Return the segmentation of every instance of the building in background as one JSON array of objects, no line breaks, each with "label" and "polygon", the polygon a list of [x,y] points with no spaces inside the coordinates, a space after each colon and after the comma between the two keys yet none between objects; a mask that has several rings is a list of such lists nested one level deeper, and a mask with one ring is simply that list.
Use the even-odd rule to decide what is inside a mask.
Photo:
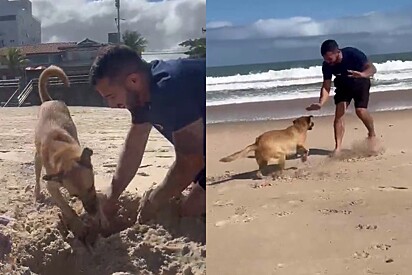
[{"label": "building in background", "polygon": [[0,0],[0,47],[11,47],[37,44],[41,43],[41,24],[39,20],[33,17],[32,12],[32,3],[28,0]]}]

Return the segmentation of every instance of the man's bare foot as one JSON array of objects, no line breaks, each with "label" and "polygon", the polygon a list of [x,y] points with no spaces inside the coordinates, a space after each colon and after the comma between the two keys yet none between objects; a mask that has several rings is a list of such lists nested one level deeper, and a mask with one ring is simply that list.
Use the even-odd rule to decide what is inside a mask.
[{"label": "man's bare foot", "polygon": [[335,148],[330,155],[330,157],[334,157],[335,158],[340,156],[341,154],[341,149],[339,148]]},{"label": "man's bare foot", "polygon": [[378,153],[377,139],[376,136],[368,136],[367,141],[368,146],[368,150],[371,154],[375,154]]}]

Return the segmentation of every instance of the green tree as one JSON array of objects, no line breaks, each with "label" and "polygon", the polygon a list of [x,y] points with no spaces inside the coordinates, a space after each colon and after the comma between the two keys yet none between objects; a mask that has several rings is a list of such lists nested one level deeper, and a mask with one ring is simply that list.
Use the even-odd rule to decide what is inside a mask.
[{"label": "green tree", "polygon": [[148,43],[146,39],[139,33],[135,31],[131,31],[127,30],[123,33],[122,37],[123,43],[131,48],[137,52],[138,52],[140,56],[145,50],[147,46]]},{"label": "green tree", "polygon": [[2,61],[4,64],[8,66],[8,68],[13,75],[20,75],[22,71],[22,67],[26,65],[28,61],[25,57],[21,52],[21,50],[17,48],[8,48],[5,56]]},{"label": "green tree", "polygon": [[180,46],[188,48],[188,50],[184,53],[187,55],[191,58],[206,58],[206,38],[199,38],[195,39],[192,39],[181,42],[179,45]]}]

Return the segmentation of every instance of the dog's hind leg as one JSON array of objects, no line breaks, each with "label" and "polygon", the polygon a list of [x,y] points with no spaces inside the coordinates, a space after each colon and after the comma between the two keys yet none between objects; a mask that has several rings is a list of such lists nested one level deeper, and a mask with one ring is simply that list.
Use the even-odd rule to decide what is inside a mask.
[{"label": "dog's hind leg", "polygon": [[282,173],[284,171],[286,163],[286,155],[282,154],[284,155],[281,155],[278,159],[278,164],[280,169],[280,173]]},{"label": "dog's hind leg", "polygon": [[258,154],[255,155],[255,156],[257,163],[259,167],[259,168],[256,174],[256,177],[260,179],[263,179],[263,175],[262,171],[268,164],[267,160],[266,160],[261,156]]},{"label": "dog's hind leg", "polygon": [[39,153],[37,152],[36,151],[34,160],[35,168],[35,180],[36,180],[35,184],[34,193],[35,201],[39,201],[41,200],[40,183],[40,178],[43,165],[41,157]]},{"label": "dog's hind leg", "polygon": [[86,233],[86,228],[80,218],[77,214],[69,205],[65,199],[62,195],[59,189],[59,183],[50,181],[51,182],[47,182],[47,189],[54,201],[61,210],[63,215],[63,218],[67,219],[67,222],[71,231],[73,232],[76,237],[80,237],[84,236],[87,232]]},{"label": "dog's hind leg", "polygon": [[279,167],[279,170],[275,171],[276,172],[271,173],[272,178],[274,179],[283,175],[283,171],[285,170],[286,162],[286,155],[280,154],[282,155],[277,155],[270,160],[273,161],[277,160],[276,161]]}]

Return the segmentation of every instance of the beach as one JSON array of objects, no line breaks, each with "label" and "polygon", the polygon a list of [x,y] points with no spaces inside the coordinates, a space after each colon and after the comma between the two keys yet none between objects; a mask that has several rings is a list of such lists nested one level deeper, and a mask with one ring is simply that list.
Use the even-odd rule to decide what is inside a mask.
[{"label": "beach", "polygon": [[[0,108],[0,238],[0,257],[6,252],[6,259],[0,266],[0,274],[52,274],[71,275],[96,273],[105,275],[114,274],[205,274],[206,266],[205,260],[206,252],[204,221],[192,218],[179,219],[177,213],[177,205],[171,204],[159,213],[159,217],[154,224],[141,225],[135,223],[140,196],[151,186],[161,182],[175,158],[173,146],[154,129],[150,135],[141,166],[137,174],[121,198],[121,211],[118,218],[120,227],[110,237],[97,239],[94,254],[90,254],[76,239],[63,236],[58,216],[60,209],[53,204],[43,181],[41,189],[46,198],[44,203],[35,204],[33,194],[35,180],[34,169],[34,140],[33,136],[38,107],[23,107],[21,108]],[[127,110],[117,109],[81,107],[69,107],[76,126],[81,144],[93,150],[92,163],[94,167],[96,188],[104,191],[110,183],[124,139],[130,124],[130,115]],[[79,201],[71,199],[71,204],[79,214],[83,210]],[[66,266],[62,271],[61,265]]]},{"label": "beach", "polygon": [[[298,99],[287,104],[283,101],[259,103],[250,103],[208,107],[208,118],[229,118],[243,115],[245,121],[213,123],[207,125],[207,238],[208,242],[207,261],[208,274],[374,274],[408,274],[412,266],[410,261],[412,238],[410,233],[412,204],[411,196],[412,184],[412,146],[410,142],[412,119],[412,110],[374,112],[375,125],[379,140],[380,153],[375,156],[368,156],[366,149],[366,129],[354,114],[352,105],[346,119],[346,130],[343,144],[345,153],[342,159],[332,159],[327,155],[334,148],[333,127],[333,117],[328,115],[328,111],[309,113],[303,110],[313,99]],[[257,136],[268,130],[285,128],[292,124],[292,117],[299,114],[314,115],[315,127],[308,133],[307,146],[310,150],[308,161],[304,163],[293,157],[286,161],[286,170],[281,178],[255,179],[256,161],[252,158],[240,159],[230,163],[220,163],[219,159],[252,144]],[[371,94],[371,108],[376,111],[380,102],[395,100],[403,103],[411,100],[411,92],[387,92]],[[275,117],[279,110],[284,110],[288,119],[263,119],[270,111]],[[333,110],[333,98],[326,105],[325,110]]]}]

